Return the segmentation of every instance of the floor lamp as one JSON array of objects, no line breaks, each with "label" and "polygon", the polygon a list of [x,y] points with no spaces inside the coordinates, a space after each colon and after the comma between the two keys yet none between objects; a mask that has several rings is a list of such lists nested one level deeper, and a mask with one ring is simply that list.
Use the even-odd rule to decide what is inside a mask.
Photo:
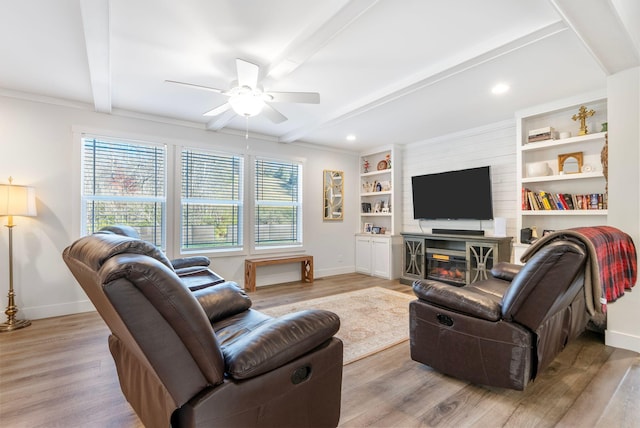
[{"label": "floor lamp", "polygon": [[8,216],[8,220],[6,226],[9,231],[9,282],[8,305],[5,312],[7,316],[7,321],[0,325],[0,332],[6,332],[16,330],[30,325],[32,321],[26,320],[17,320],[16,317],[18,310],[15,304],[15,295],[13,285],[13,229],[15,225],[13,222],[13,216],[36,216],[35,191],[34,187],[20,186],[12,185],[13,178],[9,176],[9,185],[0,184],[0,216]]}]

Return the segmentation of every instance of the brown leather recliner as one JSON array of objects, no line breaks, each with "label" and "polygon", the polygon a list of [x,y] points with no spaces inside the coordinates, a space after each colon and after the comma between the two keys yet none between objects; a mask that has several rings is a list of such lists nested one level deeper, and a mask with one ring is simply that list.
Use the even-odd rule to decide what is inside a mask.
[{"label": "brown leather recliner", "polygon": [[[223,283],[225,279],[209,268],[210,264],[210,258],[203,256],[189,256],[170,260],[171,265],[175,272],[192,291],[218,284]],[[141,239],[140,235],[137,230],[130,226],[118,224],[104,227],[97,233],[112,233],[137,239]]]},{"label": "brown leather recliner", "polygon": [[411,358],[448,375],[477,384],[521,390],[551,363],[568,342],[582,333],[586,327],[589,316],[585,305],[584,278],[585,248],[579,241],[568,238],[552,242],[542,248],[523,266],[501,262],[491,270],[492,278],[462,287],[457,287],[435,281],[416,280],[413,289],[418,299],[410,303],[410,342]]},{"label": "brown leather recliner", "polygon": [[343,355],[341,341],[333,336],[339,329],[339,317],[329,311],[311,310],[273,318],[252,309],[250,299],[234,282],[228,282],[194,291],[189,290],[175,273],[168,259],[154,245],[138,239],[112,234],[98,233],[78,240],[64,250],[63,259],[111,330],[108,342],[117,370],[122,391],[146,427],[204,427],[335,427],[339,422]]}]

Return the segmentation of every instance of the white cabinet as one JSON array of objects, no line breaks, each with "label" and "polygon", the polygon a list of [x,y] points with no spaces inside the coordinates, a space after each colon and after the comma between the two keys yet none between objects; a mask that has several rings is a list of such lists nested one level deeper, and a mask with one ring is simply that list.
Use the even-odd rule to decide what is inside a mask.
[{"label": "white cabinet", "polygon": [[399,273],[400,260],[399,259],[401,240],[399,236],[377,236],[369,234],[358,234],[356,237],[356,271],[358,272],[376,276],[388,279],[392,279],[398,277]]},{"label": "white cabinet", "polygon": [[372,274],[372,264],[373,266],[371,236],[356,236],[356,258],[355,256],[356,271],[361,273]]},{"label": "white cabinet", "polygon": [[[517,133],[517,190],[519,194],[517,210],[517,230],[524,228],[535,228],[539,237],[546,231],[603,224],[607,221],[607,202],[606,181],[601,160],[601,155],[607,136],[606,132],[600,132],[607,119],[607,104],[604,96],[595,95],[552,103],[516,113]],[[563,173],[558,159],[570,154],[577,154],[582,160],[582,168],[575,168],[575,173]],[[582,105],[595,113],[586,119],[588,134],[579,136],[580,120],[573,121],[572,117],[577,114]],[[541,130],[549,127],[553,128],[552,138],[540,141],[529,142],[529,136],[532,130]],[[589,200],[588,210],[586,205],[578,207],[579,201]],[[545,198],[549,204],[544,203]]]}]

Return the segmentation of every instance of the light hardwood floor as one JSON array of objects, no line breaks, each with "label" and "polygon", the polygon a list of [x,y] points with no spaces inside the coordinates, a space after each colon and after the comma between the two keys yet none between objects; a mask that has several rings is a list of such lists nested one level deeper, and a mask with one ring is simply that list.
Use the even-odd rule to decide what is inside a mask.
[{"label": "light hardwood floor", "polygon": [[[344,367],[341,427],[588,427],[640,427],[640,354],[605,346],[600,335],[588,332],[567,347],[553,363],[523,392],[476,386],[444,376],[410,359],[408,341]],[[96,313],[86,313],[35,321],[26,329],[0,335],[0,427],[142,427],[140,422],[121,394],[115,370],[107,345],[108,330]],[[374,286],[379,286],[411,294],[411,288],[401,283],[355,274],[316,279],[315,284],[295,283],[260,288],[251,296],[257,309]]]}]

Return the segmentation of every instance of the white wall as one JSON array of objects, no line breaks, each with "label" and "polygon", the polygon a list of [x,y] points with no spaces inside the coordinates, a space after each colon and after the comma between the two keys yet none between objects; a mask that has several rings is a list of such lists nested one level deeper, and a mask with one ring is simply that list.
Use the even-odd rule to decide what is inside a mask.
[{"label": "white wall", "polygon": [[[640,68],[633,68],[608,77],[608,159],[609,197],[608,224],[618,228],[629,234],[635,242],[636,248],[640,252]],[[640,352],[640,323],[638,323],[638,308],[640,308],[640,284],[615,302],[608,304],[608,312],[606,336],[606,344]]]},{"label": "white wall", "polygon": [[[74,131],[92,131],[110,136],[140,139],[178,145],[202,146],[244,152],[249,142],[249,154],[281,155],[304,160],[303,190],[305,251],[314,256],[315,277],[354,272],[355,255],[353,234],[358,227],[358,206],[356,196],[347,194],[344,221],[322,222],[322,172],[325,168],[345,171],[346,191],[358,178],[358,155],[349,152],[322,150],[301,144],[286,144],[249,138],[248,142],[241,136],[206,131],[190,124],[176,122],[166,123],[146,119],[96,113],[83,106],[70,103],[65,106],[0,96],[0,182],[6,183],[8,176],[13,176],[16,184],[28,185],[36,187],[38,216],[34,218],[16,218],[17,226],[14,230],[14,281],[20,318],[34,319],[89,310],[93,308],[61,259],[62,250],[79,237],[79,145],[74,140]],[[262,268],[258,276],[258,285],[299,280],[299,266],[291,264]],[[244,256],[212,258],[212,267],[224,277],[242,284]],[[0,309],[6,306],[5,292],[8,288],[8,235],[5,227],[0,232]],[[168,256],[176,257],[175,251],[168,248]]]},{"label": "white wall", "polygon": [[484,230],[487,236],[493,236],[493,221],[467,221],[459,220],[424,221],[413,220],[411,176],[490,165],[491,171],[494,217],[504,217],[507,222],[507,236],[516,236],[516,137],[515,120],[510,120],[406,145],[403,154],[403,232],[418,232],[430,233],[432,228]]}]

